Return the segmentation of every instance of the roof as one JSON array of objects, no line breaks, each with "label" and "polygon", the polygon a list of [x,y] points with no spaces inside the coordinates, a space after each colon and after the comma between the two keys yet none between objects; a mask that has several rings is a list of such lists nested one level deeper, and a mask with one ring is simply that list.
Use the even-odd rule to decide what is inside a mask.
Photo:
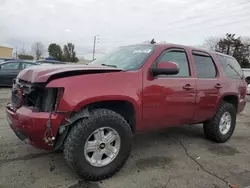
[{"label": "roof", "polygon": [[27,60],[10,60],[6,61],[0,62],[0,64],[11,63],[19,62],[23,62],[35,64],[40,64],[38,63],[33,61]]},{"label": "roof", "polygon": [[57,64],[65,64],[65,62],[54,60],[38,60],[35,62],[44,63]]},{"label": "roof", "polygon": [[4,46],[0,46],[0,48],[5,48],[12,49],[14,48]]},{"label": "roof", "polygon": [[6,60],[4,61],[8,60],[12,60],[12,58],[1,58],[0,56],[0,60]]},{"label": "roof", "polygon": [[[206,49],[195,47],[184,45],[172,43],[157,43],[153,44],[134,44],[137,45],[152,46],[152,45],[155,46],[169,47],[168,46],[179,48],[187,48],[193,50],[201,51],[202,52],[206,52],[210,54],[214,54],[219,55],[226,57],[233,58],[232,56],[222,53],[214,51],[213,51]],[[134,45],[129,45],[132,46]]]}]

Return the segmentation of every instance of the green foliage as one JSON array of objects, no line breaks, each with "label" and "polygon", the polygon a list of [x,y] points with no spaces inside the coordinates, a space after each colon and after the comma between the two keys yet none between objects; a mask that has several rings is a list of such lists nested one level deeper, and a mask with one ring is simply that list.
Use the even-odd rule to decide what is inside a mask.
[{"label": "green foliage", "polygon": [[78,62],[79,60],[76,56],[75,49],[73,48],[75,48],[74,44],[70,43],[66,43],[68,44],[64,45],[63,52],[63,60],[69,62]]},{"label": "green foliage", "polygon": [[206,39],[203,45],[204,47],[209,49],[212,50],[232,56],[237,59],[237,60],[242,68],[249,68],[250,66],[250,38],[236,37],[236,34],[233,34],[227,33],[224,38],[212,37]]},{"label": "green foliage", "polygon": [[33,56],[24,54],[18,54],[18,58],[21,59],[28,60],[32,60],[35,58]]},{"label": "green foliage", "polygon": [[250,67],[249,61],[250,55],[250,43],[248,42],[244,42],[242,39],[242,37],[236,37],[236,35],[234,34],[227,33],[225,37],[219,40],[218,45],[216,51],[229,55],[230,55],[237,59],[237,60],[242,68],[245,68]]},{"label": "green foliage", "polygon": [[75,48],[74,44],[70,43],[67,43],[65,46],[64,44],[63,51],[59,44],[53,43],[51,43],[48,48],[48,50],[50,57],[52,57],[56,58],[56,60],[67,62],[78,62],[79,60],[76,56]]},{"label": "green foliage", "polygon": [[56,58],[56,60],[60,61],[62,60],[62,56],[63,56],[62,50],[60,46],[61,45],[59,45],[55,43],[51,43],[48,48],[49,56],[52,57]]}]

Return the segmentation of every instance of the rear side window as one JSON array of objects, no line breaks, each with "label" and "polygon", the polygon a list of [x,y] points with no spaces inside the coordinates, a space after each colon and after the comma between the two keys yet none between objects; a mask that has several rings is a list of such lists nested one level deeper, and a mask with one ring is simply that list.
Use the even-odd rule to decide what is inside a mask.
[{"label": "rear side window", "polygon": [[221,65],[223,70],[229,78],[234,79],[241,79],[243,76],[243,72],[239,64],[236,59],[232,57],[228,57],[220,55],[217,55],[218,60],[220,64]]},{"label": "rear side window", "polygon": [[200,78],[215,78],[217,75],[217,73],[215,65],[212,58],[211,57],[207,55],[203,55],[198,53],[193,53],[194,61],[195,61],[195,65],[197,73],[197,77]]}]

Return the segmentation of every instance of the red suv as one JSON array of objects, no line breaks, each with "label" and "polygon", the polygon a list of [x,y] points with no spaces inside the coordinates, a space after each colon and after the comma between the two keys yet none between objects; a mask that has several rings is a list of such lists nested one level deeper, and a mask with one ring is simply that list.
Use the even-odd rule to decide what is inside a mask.
[{"label": "red suv", "polygon": [[112,176],[122,167],[128,158],[131,149],[132,135],[136,132],[190,124],[203,123],[204,133],[208,139],[219,143],[226,142],[233,134],[236,123],[236,116],[245,108],[247,85],[241,69],[237,61],[232,57],[226,55],[185,46],[170,44],[146,44],[121,47],[109,54],[86,65],[66,65],[38,66],[25,69],[18,76],[13,85],[11,98],[6,107],[7,117],[9,124],[19,138],[30,143],[34,146],[48,150],[55,150],[62,149],[68,165],[78,174],[82,177],[89,180],[99,180]]}]

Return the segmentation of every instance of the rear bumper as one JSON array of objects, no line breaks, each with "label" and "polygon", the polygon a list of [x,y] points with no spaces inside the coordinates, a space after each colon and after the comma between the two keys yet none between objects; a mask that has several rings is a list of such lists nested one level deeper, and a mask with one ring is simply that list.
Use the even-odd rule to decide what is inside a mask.
[{"label": "rear bumper", "polygon": [[[36,112],[26,107],[22,107],[16,110],[14,110],[8,103],[6,106],[6,112],[7,120],[10,126],[16,135],[19,139],[34,146],[35,147],[46,150],[50,150],[49,151],[54,149],[54,147],[49,145],[45,143],[44,139],[44,135],[47,127],[47,122],[49,117],[49,113],[41,112]],[[53,134],[53,136],[56,136],[57,132],[57,131],[63,120],[63,116],[57,114],[53,114],[51,118],[51,122]]]}]

